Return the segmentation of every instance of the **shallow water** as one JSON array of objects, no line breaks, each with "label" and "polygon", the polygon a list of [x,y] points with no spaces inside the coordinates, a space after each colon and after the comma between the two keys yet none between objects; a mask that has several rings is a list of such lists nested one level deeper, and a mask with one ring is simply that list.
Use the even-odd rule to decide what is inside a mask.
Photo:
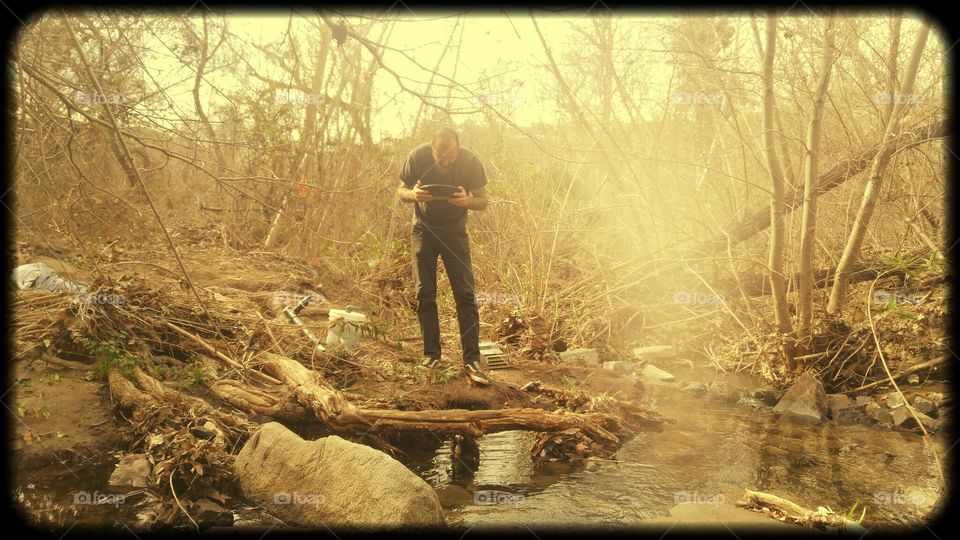
[{"label": "shallow water", "polygon": [[[453,466],[449,440],[435,449],[407,448],[404,463],[437,489],[449,524],[458,527],[504,526],[525,527],[575,525],[593,528],[627,526],[664,515],[679,502],[735,503],[747,488],[772,493],[812,509],[822,505],[842,514],[857,502],[857,517],[866,505],[864,526],[886,529],[918,524],[940,497],[939,480],[934,459],[917,434],[864,425],[840,426],[829,423],[813,426],[774,421],[772,414],[704,395],[695,396],[668,385],[650,385],[643,401],[673,422],[642,433],[624,444],[613,460],[598,460],[576,468],[558,462],[535,466],[529,451],[537,435],[520,431],[493,433],[480,438],[480,466],[473,475]],[[115,463],[110,462],[67,467],[53,465],[23,481],[14,477],[14,499],[28,522],[52,531],[91,527],[123,531],[136,522],[136,514],[144,508],[142,494],[117,492],[106,484]],[[121,504],[73,504],[85,492],[86,500],[126,494]],[[250,506],[235,517],[251,524],[263,523],[262,514]],[[934,439],[942,460],[946,450],[943,436]],[[749,379],[728,379],[749,388]],[[950,478],[950,463],[943,462],[945,475]]]},{"label": "shallow water", "polygon": [[[647,403],[676,422],[665,424],[661,431],[648,431],[625,443],[612,461],[598,461],[574,471],[555,464],[552,469],[535,467],[529,452],[535,436],[517,431],[485,435],[480,441],[480,465],[474,476],[452,476],[449,441],[429,456],[413,457],[409,465],[438,490],[450,524],[465,527],[490,525],[527,527],[565,525],[624,527],[665,514],[679,502],[735,503],[748,488],[778,495],[811,509],[823,506],[843,514],[857,502],[856,518],[866,504],[865,527],[894,528],[919,524],[940,496],[936,463],[919,435],[864,425],[841,426],[828,423],[818,426],[800,425],[787,421],[774,422],[772,414],[704,395],[694,396],[671,385],[655,385],[648,388]],[[937,439],[938,452],[942,456],[947,448]]]}]

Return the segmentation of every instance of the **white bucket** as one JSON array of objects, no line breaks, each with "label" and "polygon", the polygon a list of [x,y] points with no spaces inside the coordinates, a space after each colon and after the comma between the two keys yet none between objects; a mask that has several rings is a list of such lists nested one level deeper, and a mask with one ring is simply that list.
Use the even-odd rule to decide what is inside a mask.
[{"label": "white bucket", "polygon": [[341,345],[348,350],[352,350],[356,348],[359,343],[360,337],[360,332],[359,325],[365,324],[366,320],[366,316],[361,313],[337,309],[330,309],[328,317],[330,325],[326,339],[326,344],[328,348],[333,348]]}]

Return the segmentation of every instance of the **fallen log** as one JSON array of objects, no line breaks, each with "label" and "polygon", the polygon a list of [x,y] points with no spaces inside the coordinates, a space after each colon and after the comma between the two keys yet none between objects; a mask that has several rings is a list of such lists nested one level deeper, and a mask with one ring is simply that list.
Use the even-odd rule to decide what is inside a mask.
[{"label": "fallen log", "polygon": [[[874,280],[879,276],[904,278],[909,270],[919,269],[925,263],[921,261],[914,264],[905,265],[901,268],[893,269],[888,265],[877,263],[856,263],[849,278],[850,284]],[[762,296],[770,294],[770,284],[768,276],[763,274],[750,274],[740,278],[740,285],[733,279],[729,279],[719,282],[716,288],[724,291],[729,295],[738,295],[741,287],[746,296]],[[835,278],[836,268],[815,269],[813,273],[814,277],[813,288],[818,289],[831,287]],[[800,279],[800,272],[792,274],[787,282],[788,290],[796,290]]]},{"label": "fallen log", "polygon": [[605,446],[619,446],[621,440],[613,433],[621,431],[619,420],[613,415],[602,413],[581,414],[553,412],[530,408],[520,408],[489,410],[470,410],[460,409],[409,411],[370,409],[358,409],[347,401],[335,390],[327,385],[319,374],[291,359],[270,353],[263,353],[263,368],[289,385],[295,400],[335,431],[361,431],[365,433],[377,433],[387,431],[413,431],[422,430],[438,433],[467,435],[477,437],[487,433],[510,430],[525,430],[551,432],[577,428]]},{"label": "fallen log", "polygon": [[[724,251],[728,245],[735,246],[770,226],[771,213],[769,207],[764,207],[731,225],[702,245],[705,252],[712,253]],[[879,145],[862,151],[851,158],[836,165],[819,176],[817,181],[818,195],[822,195],[863,171],[869,166],[879,150]],[[905,132],[893,140],[891,146],[894,152],[900,151],[933,139],[941,138],[947,135],[946,120],[939,120]],[[801,205],[803,200],[803,189],[796,189],[791,193],[787,194],[784,199],[785,210],[789,212]]]}]

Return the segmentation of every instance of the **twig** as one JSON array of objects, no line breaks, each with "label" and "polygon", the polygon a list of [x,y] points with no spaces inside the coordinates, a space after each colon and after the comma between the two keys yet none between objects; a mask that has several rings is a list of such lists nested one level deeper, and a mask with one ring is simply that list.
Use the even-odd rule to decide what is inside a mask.
[{"label": "twig", "polygon": [[884,272],[872,281],[867,297],[867,317],[871,331],[882,366],[890,382],[893,386],[897,393],[904,402],[905,406],[921,430],[924,441],[930,449],[935,461],[940,479],[941,485],[945,485],[945,481],[941,464],[936,449],[930,440],[929,435],[920,419],[916,415],[913,406],[909,403],[896,383],[886,363],[873,321],[871,307],[874,286],[877,280],[887,272]]},{"label": "twig", "polygon": [[243,371],[249,371],[250,373],[263,381],[273,384],[280,384],[282,382],[268,375],[255,370],[248,370],[240,363],[225,355],[209,344],[200,338],[186,331],[167,321],[163,321],[164,325],[181,335],[191,340],[226,362],[237,371],[239,375],[243,376]]}]

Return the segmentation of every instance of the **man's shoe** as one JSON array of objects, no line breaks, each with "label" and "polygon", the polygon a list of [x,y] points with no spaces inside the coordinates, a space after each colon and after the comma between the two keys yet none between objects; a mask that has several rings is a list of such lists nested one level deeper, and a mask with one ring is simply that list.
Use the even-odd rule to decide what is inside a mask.
[{"label": "man's shoe", "polygon": [[424,369],[435,369],[440,367],[441,363],[440,359],[435,357],[428,356],[416,367]]},{"label": "man's shoe", "polygon": [[471,362],[465,363],[465,371],[470,380],[479,385],[490,385],[490,380],[483,371],[478,361]]}]

